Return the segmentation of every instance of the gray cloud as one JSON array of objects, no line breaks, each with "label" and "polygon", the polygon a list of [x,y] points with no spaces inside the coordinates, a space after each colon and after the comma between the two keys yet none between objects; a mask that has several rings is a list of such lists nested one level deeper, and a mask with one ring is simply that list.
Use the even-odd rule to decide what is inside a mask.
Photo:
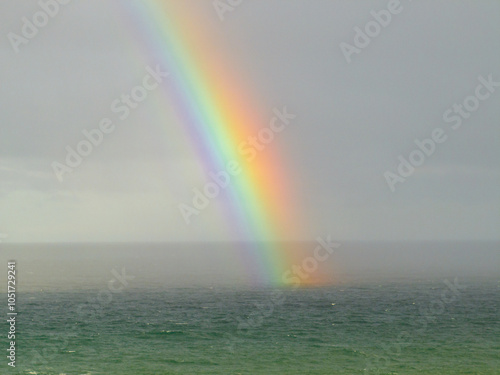
[{"label": "gray cloud", "polygon": [[[427,138],[436,127],[450,128],[442,119],[443,111],[473,93],[478,76],[491,74],[500,82],[500,4],[493,1],[466,2],[440,1],[401,2],[403,9],[380,34],[348,64],[338,44],[353,42],[355,26],[363,27],[371,18],[370,11],[386,8],[387,2],[286,1],[282,0],[246,1],[220,22],[210,1],[190,1],[215,29],[245,79],[253,83],[264,108],[286,105],[298,118],[281,136],[276,147],[283,148],[297,181],[297,189],[305,203],[305,212],[299,213],[314,231],[309,238],[327,232],[339,239],[498,239],[500,170],[498,149],[500,112],[498,90],[456,131],[448,132],[449,139],[393,193],[388,189],[383,172],[397,169],[398,155],[407,156],[415,147],[414,138]],[[82,138],[81,130],[97,127],[101,119],[112,115],[109,103],[141,82],[145,65],[156,63],[141,55],[132,30],[115,1],[75,1],[60,8],[60,13],[16,54],[7,39],[8,32],[20,33],[22,16],[30,16],[39,9],[36,1],[8,1],[0,4],[0,57],[2,64],[0,71],[0,232],[9,234],[8,241],[159,240],[214,240],[227,238],[215,206],[202,213],[191,227],[185,225],[176,207],[179,202],[189,200],[191,189],[206,182],[203,171],[190,142],[174,114],[173,106],[160,91],[154,92],[125,122],[116,121],[117,128],[61,185],[53,175],[51,162],[64,159],[66,145],[75,146]],[[166,118],[155,117],[162,111]]]}]

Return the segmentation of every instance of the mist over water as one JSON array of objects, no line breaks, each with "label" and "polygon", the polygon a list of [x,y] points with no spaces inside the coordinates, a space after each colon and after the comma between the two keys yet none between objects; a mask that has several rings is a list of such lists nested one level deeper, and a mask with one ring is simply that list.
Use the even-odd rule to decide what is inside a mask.
[{"label": "mist over water", "polygon": [[[102,288],[113,278],[113,272],[124,272],[133,277],[132,288],[208,287],[213,286],[250,287],[258,276],[250,274],[239,243],[144,243],[128,244],[3,244],[0,256],[3,264],[12,259],[17,260],[19,291]],[[418,279],[473,278],[500,278],[500,247],[498,242],[435,242],[387,243],[347,242],[342,244],[329,259],[319,265],[319,270],[331,271],[334,284],[365,282],[376,282],[400,280],[409,282]],[[303,243],[302,246],[313,249],[314,243]],[[3,268],[0,273],[7,274]],[[6,289],[2,283],[1,290]]]},{"label": "mist over water", "polygon": [[[18,356],[18,370],[23,374],[230,374],[364,374],[396,373],[438,375],[497,374],[500,325],[498,310],[500,255],[498,243],[476,242],[450,242],[376,243],[344,242],[320,267],[334,273],[332,285],[301,288],[280,288],[251,284],[239,249],[242,243],[96,244],[11,244],[2,246],[1,262],[15,258],[17,265],[17,307],[20,313],[18,341],[20,349]],[[313,243],[301,243],[309,249],[315,248]]]},{"label": "mist over water", "polygon": [[493,279],[467,280],[461,274],[453,279],[427,280],[406,278],[390,281],[387,277],[379,283],[356,282],[305,289],[249,289],[235,288],[227,283],[203,288],[174,287],[159,289],[152,285],[135,288],[132,280],[121,293],[109,293],[108,289],[92,290],[53,290],[19,293],[19,309],[23,328],[18,338],[20,348],[30,348],[19,351],[18,368],[22,374],[60,375],[65,374],[191,374],[314,375],[391,374],[462,375],[471,374],[496,375],[500,366],[498,355],[500,328],[498,316],[498,281]]}]

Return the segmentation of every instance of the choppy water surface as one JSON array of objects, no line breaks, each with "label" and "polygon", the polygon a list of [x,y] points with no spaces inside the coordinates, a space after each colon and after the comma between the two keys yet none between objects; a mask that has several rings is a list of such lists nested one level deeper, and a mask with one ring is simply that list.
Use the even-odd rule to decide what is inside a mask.
[{"label": "choppy water surface", "polygon": [[499,374],[500,370],[499,284],[497,280],[450,280],[351,284],[309,289],[233,289],[227,288],[125,289],[118,293],[109,293],[105,290],[90,290],[75,292],[35,292],[18,294],[17,368],[14,372],[37,374],[396,374]]}]

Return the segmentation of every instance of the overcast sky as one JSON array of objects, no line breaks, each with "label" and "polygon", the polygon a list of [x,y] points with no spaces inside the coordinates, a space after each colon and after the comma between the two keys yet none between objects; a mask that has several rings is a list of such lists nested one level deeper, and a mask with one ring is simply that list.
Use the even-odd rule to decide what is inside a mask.
[{"label": "overcast sky", "polygon": [[[370,12],[387,9],[388,1],[266,0],[244,0],[221,21],[210,0],[185,1],[192,4],[195,14],[206,19],[224,39],[217,41],[241,63],[237,70],[253,83],[265,110],[285,105],[297,118],[278,141],[299,182],[295,187],[305,211],[300,213],[308,223],[307,240],[329,233],[338,240],[499,240],[500,186],[500,87],[481,88],[477,107],[456,131],[442,119],[446,111],[475,93],[481,76],[500,83],[500,3],[496,1],[401,1],[399,11],[370,43],[346,60],[340,44],[354,45],[355,27],[363,28],[374,19]],[[215,209],[204,210],[191,225],[184,224],[177,205],[188,197],[192,188],[206,183],[200,164],[173,113],[173,107],[159,91],[152,91],[144,102],[110,134],[97,149],[60,183],[50,165],[55,161],[64,161],[67,145],[74,146],[82,139],[82,130],[96,128],[102,118],[110,116],[110,103],[142,81],[147,61],[141,59],[133,34],[120,9],[125,0],[75,0],[59,8],[59,12],[16,53],[8,36],[10,32],[22,36],[23,17],[30,19],[41,8],[36,1],[2,0],[0,7],[0,228],[6,242],[65,241],[181,241],[224,240]],[[436,128],[442,128],[447,138],[404,182],[396,183],[392,192],[383,174],[389,171],[396,174],[400,155],[407,159],[416,146],[414,139],[430,138]],[[159,104],[167,115],[157,118]]]}]

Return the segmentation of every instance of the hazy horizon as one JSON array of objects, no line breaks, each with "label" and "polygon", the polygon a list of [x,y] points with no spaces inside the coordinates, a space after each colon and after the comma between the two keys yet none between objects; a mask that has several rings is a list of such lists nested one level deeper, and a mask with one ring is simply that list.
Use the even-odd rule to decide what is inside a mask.
[{"label": "hazy horizon", "polygon": [[[258,276],[248,274],[240,243],[156,244],[149,243],[137,244],[81,244],[19,244],[1,245],[0,261],[16,260],[19,270],[20,289],[58,289],[103,288],[112,277],[112,269],[134,276],[134,280],[130,282],[130,287],[166,288],[171,287],[247,286],[258,285]],[[458,242],[372,242],[343,242],[327,261],[318,266],[331,274],[331,284],[359,282],[390,282],[398,280],[413,281],[417,279],[474,278],[498,279],[500,266],[500,243],[484,241]],[[314,242],[304,242],[304,256],[311,255]]]}]

